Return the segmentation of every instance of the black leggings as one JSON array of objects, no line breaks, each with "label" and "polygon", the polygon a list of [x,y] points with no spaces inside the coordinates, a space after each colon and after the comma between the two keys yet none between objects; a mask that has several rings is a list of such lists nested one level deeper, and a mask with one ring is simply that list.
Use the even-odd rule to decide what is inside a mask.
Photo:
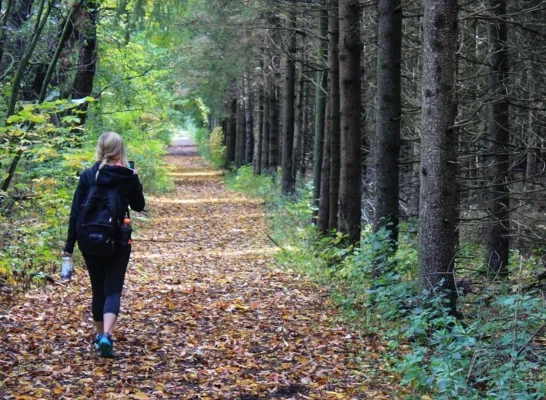
[{"label": "black leggings", "polygon": [[103,315],[107,313],[112,313],[118,315],[120,310],[120,300],[127,268],[131,251],[131,245],[118,246],[113,257],[109,259],[105,259],[88,256],[84,256],[92,287],[92,313],[94,321],[98,322],[103,321]]}]

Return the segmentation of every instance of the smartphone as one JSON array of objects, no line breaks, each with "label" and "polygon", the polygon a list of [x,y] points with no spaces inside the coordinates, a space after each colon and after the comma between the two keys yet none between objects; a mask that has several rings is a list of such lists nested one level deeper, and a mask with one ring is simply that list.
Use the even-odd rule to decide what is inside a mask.
[{"label": "smartphone", "polygon": [[135,168],[135,161],[131,161],[133,160],[129,161],[128,162],[128,168],[134,170]]}]

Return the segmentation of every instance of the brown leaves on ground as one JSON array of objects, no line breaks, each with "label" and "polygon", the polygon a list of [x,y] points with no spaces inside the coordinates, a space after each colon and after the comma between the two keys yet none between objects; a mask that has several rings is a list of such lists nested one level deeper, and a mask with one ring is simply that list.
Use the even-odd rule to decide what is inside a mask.
[{"label": "brown leaves on ground", "polygon": [[225,190],[220,173],[206,168],[198,157],[170,157],[178,190],[170,196],[147,198],[149,213],[134,217],[135,225],[147,226],[136,233],[122,301],[122,312],[115,334],[115,360],[101,359],[92,345],[94,335],[90,313],[90,289],[86,272],[80,268],[69,284],[56,283],[28,293],[5,315],[0,315],[2,334],[0,342],[0,398],[9,399],[242,399],[365,399],[398,398],[400,393],[388,389],[388,377],[382,372],[377,353],[384,349],[369,337],[361,337],[341,323],[326,292],[312,285],[301,276],[271,268],[270,256],[276,249],[268,240],[263,219],[264,209],[260,201]]}]

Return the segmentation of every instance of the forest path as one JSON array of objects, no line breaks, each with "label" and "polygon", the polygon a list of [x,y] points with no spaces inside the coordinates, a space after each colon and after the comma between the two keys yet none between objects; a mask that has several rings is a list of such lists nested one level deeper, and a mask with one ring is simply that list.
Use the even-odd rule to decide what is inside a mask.
[{"label": "forest path", "polygon": [[210,169],[191,151],[174,152],[185,156],[168,156],[176,183],[176,193],[147,198],[149,213],[143,217],[134,216],[136,226],[148,225],[134,235],[133,253],[122,298],[122,312],[115,335],[115,360],[100,359],[91,343],[93,338],[88,277],[81,267],[69,284],[51,284],[29,292],[7,315],[0,316],[3,335],[0,341],[0,398],[7,399],[88,399],[366,399],[397,398],[398,394],[389,389],[376,352],[384,351],[372,337],[361,338],[341,323],[327,293],[296,274],[273,269],[268,264],[275,249],[267,238],[263,204],[259,200],[226,190],[221,172]]}]

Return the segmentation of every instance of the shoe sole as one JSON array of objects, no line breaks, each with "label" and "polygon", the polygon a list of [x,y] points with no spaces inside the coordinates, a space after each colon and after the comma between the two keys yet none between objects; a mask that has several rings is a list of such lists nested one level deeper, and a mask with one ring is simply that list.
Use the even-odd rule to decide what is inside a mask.
[{"label": "shoe sole", "polygon": [[111,344],[107,343],[100,343],[99,346],[100,353],[100,357],[107,358],[114,358],[114,356]]}]

